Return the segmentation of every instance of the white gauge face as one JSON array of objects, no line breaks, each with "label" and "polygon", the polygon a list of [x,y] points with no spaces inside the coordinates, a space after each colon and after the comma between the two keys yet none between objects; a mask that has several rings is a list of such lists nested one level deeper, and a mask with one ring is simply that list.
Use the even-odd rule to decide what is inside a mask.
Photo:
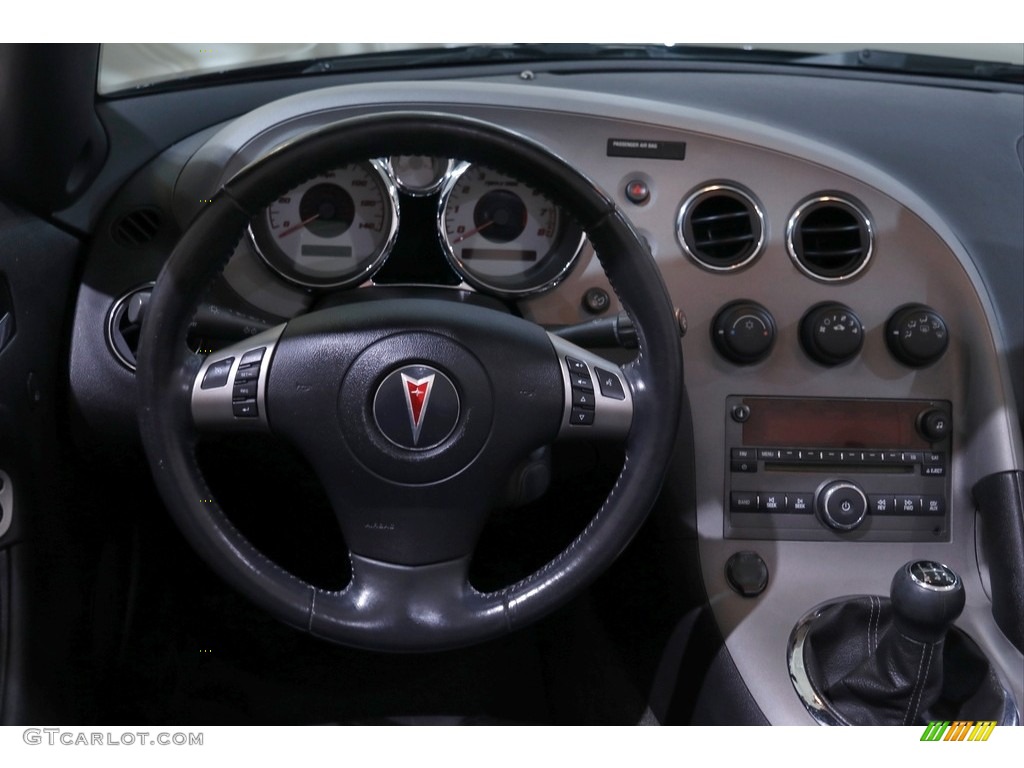
[{"label": "white gauge face", "polygon": [[412,196],[424,196],[437,192],[452,170],[454,164],[450,159],[444,158],[420,155],[404,155],[389,157],[389,163],[398,186],[401,191]]},{"label": "white gauge face", "polygon": [[582,237],[579,228],[572,224],[557,205],[541,192],[505,174],[477,165],[469,165],[456,170],[443,192],[439,221],[440,236],[453,267],[471,284],[483,289],[507,295],[521,295],[538,292],[553,286],[570,268],[580,248]]},{"label": "white gauge face", "polygon": [[338,287],[357,283],[368,278],[385,259],[394,241],[398,224],[397,201],[394,185],[378,161],[352,164],[320,175],[292,189],[270,204],[253,222],[251,231],[259,253],[271,268],[292,282],[309,287]]}]

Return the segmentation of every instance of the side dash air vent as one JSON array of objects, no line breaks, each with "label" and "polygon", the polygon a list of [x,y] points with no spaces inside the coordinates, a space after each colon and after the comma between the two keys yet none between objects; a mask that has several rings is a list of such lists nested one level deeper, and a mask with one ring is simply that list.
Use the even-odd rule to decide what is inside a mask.
[{"label": "side dash air vent", "polygon": [[682,203],[677,220],[677,238],[685,253],[701,266],[714,271],[728,271],[737,269],[753,261],[760,253],[764,244],[764,217],[760,206],[751,193],[737,186],[729,184],[712,184],[696,190]]},{"label": "side dash air vent", "polygon": [[147,207],[135,209],[119,217],[114,223],[111,230],[112,237],[119,245],[129,248],[139,247],[153,240],[156,236],[162,223],[160,213],[156,209]]},{"label": "side dash air vent", "polygon": [[787,246],[791,257],[800,270],[814,278],[827,281],[842,281],[853,277],[866,268],[873,251],[873,233],[869,218],[861,207],[850,200],[830,195],[821,195],[807,200],[794,211],[787,228]]},{"label": "side dash air vent", "polygon": [[151,294],[153,283],[146,283],[131,290],[121,296],[112,306],[107,316],[106,337],[108,347],[115,357],[123,366],[132,371],[136,371],[136,355],[144,311]]}]

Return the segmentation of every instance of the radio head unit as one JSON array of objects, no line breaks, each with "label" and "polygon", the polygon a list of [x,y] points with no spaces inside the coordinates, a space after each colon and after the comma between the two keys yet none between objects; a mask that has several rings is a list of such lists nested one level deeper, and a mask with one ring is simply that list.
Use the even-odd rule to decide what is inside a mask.
[{"label": "radio head unit", "polygon": [[949,478],[952,435],[951,410],[949,401],[794,398],[734,396],[727,398],[726,441],[725,536],[731,538],[816,540],[915,541],[949,541]]}]

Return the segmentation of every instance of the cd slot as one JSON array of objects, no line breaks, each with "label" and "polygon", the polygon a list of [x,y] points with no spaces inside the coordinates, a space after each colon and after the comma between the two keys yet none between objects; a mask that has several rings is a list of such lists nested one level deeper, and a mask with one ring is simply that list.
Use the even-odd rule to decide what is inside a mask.
[{"label": "cd slot", "polygon": [[810,466],[804,463],[771,462],[765,461],[763,470],[771,472],[798,472],[805,473],[809,471],[817,472],[881,474],[892,475],[915,474],[915,465],[878,465],[838,463],[834,464],[816,463]]}]

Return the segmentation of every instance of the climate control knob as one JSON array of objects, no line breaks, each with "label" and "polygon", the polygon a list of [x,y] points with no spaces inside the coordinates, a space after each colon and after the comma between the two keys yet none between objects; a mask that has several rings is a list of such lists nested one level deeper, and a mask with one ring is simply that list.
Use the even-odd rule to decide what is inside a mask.
[{"label": "climate control knob", "polygon": [[850,531],[859,526],[867,513],[868,505],[866,496],[856,484],[843,480],[828,482],[819,490],[816,501],[816,511],[820,520],[831,528],[842,531]]},{"label": "climate control knob", "polygon": [[775,338],[775,324],[772,315],[762,305],[748,301],[739,301],[728,304],[720,310],[712,325],[712,341],[720,353],[729,360],[741,364],[750,364],[760,361],[771,351]]},{"label": "climate control knob", "polygon": [[863,346],[863,326],[859,318],[850,308],[838,303],[824,303],[811,308],[801,321],[800,330],[800,341],[806,353],[817,362],[831,366],[845,362],[856,356]]},{"label": "climate control knob", "polygon": [[886,327],[886,340],[892,354],[900,361],[910,366],[921,367],[935,363],[944,353],[948,345],[948,330],[942,317],[934,310],[926,306],[917,304],[905,306],[897,310],[888,321]]}]

